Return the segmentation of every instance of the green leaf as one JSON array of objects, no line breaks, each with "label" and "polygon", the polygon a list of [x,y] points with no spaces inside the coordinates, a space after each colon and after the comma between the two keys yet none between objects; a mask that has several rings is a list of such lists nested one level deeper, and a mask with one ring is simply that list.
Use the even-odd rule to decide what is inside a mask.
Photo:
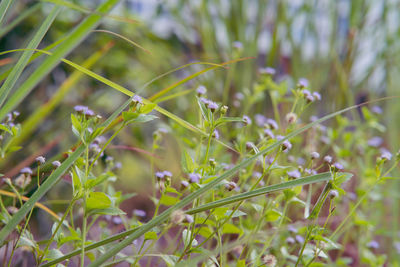
[{"label": "green leaf", "polygon": [[11,130],[9,128],[2,124],[0,124],[0,130],[2,130],[8,132],[10,134],[12,134]]},{"label": "green leaf", "polygon": [[146,240],[157,240],[158,238],[157,233],[152,231],[145,233],[144,238]]},{"label": "green leaf", "polygon": [[179,257],[172,255],[167,255],[163,254],[159,256],[164,260],[168,267],[169,266],[175,266],[177,262],[179,259]]},{"label": "green leaf", "polygon": [[225,234],[241,234],[242,232],[242,230],[238,228],[238,227],[234,225],[229,223],[225,223],[222,228],[222,233]]},{"label": "green leaf", "polygon": [[182,167],[184,171],[184,172],[189,173],[193,173],[195,168],[195,164],[194,161],[187,151],[183,148],[182,147],[182,152],[181,161]]},{"label": "green leaf", "polygon": [[51,251],[50,249],[44,258],[44,260],[51,260],[59,258],[65,255],[59,250],[57,249],[51,249]]},{"label": "green leaf", "polygon": [[162,205],[169,206],[175,205],[178,201],[179,203],[179,199],[176,197],[171,196],[166,194],[162,195],[162,196],[160,200],[160,204]]},{"label": "green leaf", "polygon": [[81,137],[82,127],[80,122],[78,118],[73,114],[71,114],[71,118],[72,128],[73,133],[80,139]]},{"label": "green leaf", "polygon": [[126,213],[118,208],[114,207],[110,207],[108,208],[98,209],[94,209],[89,212],[88,214],[91,215],[96,214],[107,215],[116,216],[121,215],[125,215]]},{"label": "green leaf", "polygon": [[152,111],[157,105],[158,104],[152,103],[149,103],[145,104],[146,105],[140,107],[139,112],[142,114],[146,114]]},{"label": "green leaf", "polygon": [[111,200],[105,193],[101,192],[90,192],[88,197],[86,201],[86,210],[90,211],[96,209],[105,209],[110,207],[112,203]]},{"label": "green leaf", "polygon": [[265,215],[265,220],[269,222],[273,222],[278,220],[280,217],[281,219],[282,213],[276,210],[272,209],[270,210],[268,210]]}]

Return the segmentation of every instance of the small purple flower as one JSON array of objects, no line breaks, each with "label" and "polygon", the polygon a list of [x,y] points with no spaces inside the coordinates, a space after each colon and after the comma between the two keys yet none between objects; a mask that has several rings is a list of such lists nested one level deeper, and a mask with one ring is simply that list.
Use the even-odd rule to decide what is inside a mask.
[{"label": "small purple flower", "polygon": [[61,165],[60,161],[53,161],[52,164],[55,168],[57,168],[61,166]]},{"label": "small purple flower", "polygon": [[132,99],[132,103],[135,105],[139,104],[143,104],[143,99],[138,95],[134,95]]},{"label": "small purple flower", "polygon": [[82,113],[88,109],[88,107],[86,106],[80,105],[76,105],[74,108],[75,111],[79,113]]},{"label": "small purple flower", "polygon": [[255,120],[255,124],[259,127],[263,127],[266,121],[266,117],[261,114],[255,114],[254,118]]},{"label": "small purple flower", "polygon": [[285,140],[282,144],[281,143],[282,151],[286,152],[290,150],[292,148],[292,144],[287,140]]},{"label": "small purple flower", "polygon": [[267,118],[266,123],[269,127],[269,128],[273,130],[277,130],[279,128],[277,122],[275,120],[271,119],[268,119]]},{"label": "small purple flower", "polygon": [[286,242],[286,243],[290,245],[295,243],[295,239],[293,237],[289,237],[285,240]]},{"label": "small purple flower", "polygon": [[307,97],[306,95],[306,100],[309,104],[310,103],[314,102],[315,98],[314,100],[314,96],[310,95],[308,95]]},{"label": "small purple flower", "polygon": [[274,157],[266,157],[265,159],[265,163],[271,165],[274,161],[275,160]]},{"label": "small purple flower", "polygon": [[297,233],[298,232],[297,228],[292,225],[288,225],[288,231],[292,233]]},{"label": "small purple flower", "polygon": [[143,210],[138,209],[134,209],[133,211],[133,215],[137,217],[146,217],[146,212]]},{"label": "small purple flower", "polygon": [[164,179],[165,175],[164,172],[156,172],[155,175],[157,179],[157,180],[161,180]]},{"label": "small purple flower", "polygon": [[304,243],[304,238],[300,235],[296,235],[295,238],[298,243]]},{"label": "small purple flower", "polygon": [[378,147],[383,143],[383,139],[380,137],[376,136],[371,138],[367,141],[367,144],[372,147]]},{"label": "small purple flower", "polygon": [[376,114],[382,114],[383,112],[382,108],[378,106],[373,106],[371,109],[372,112]]},{"label": "small purple flower", "polygon": [[312,94],[314,98],[315,99],[319,101],[322,99],[322,98],[319,92],[313,92],[313,94]]},{"label": "small purple flower", "polygon": [[113,223],[118,225],[122,223],[122,219],[118,216],[114,217],[113,216],[112,221]]},{"label": "small purple flower", "polygon": [[259,68],[259,73],[264,75],[268,75],[272,76],[276,74],[276,70],[274,68],[268,67],[264,67],[266,68]]},{"label": "small purple flower", "polygon": [[300,78],[298,81],[297,87],[298,86],[299,88],[303,88],[308,87],[309,83],[307,79],[305,78]]},{"label": "small purple flower", "polygon": [[320,155],[319,153],[314,151],[315,152],[311,152],[310,157],[311,155],[311,159],[317,159],[321,156]]},{"label": "small purple flower", "polygon": [[206,105],[208,109],[210,109],[211,112],[215,112],[218,108],[218,104],[212,101],[209,101],[208,105]]},{"label": "small purple flower", "polygon": [[294,171],[289,171],[288,170],[287,175],[290,177],[288,178],[297,179],[301,177],[301,173],[297,170],[292,170]]},{"label": "small purple flower", "polygon": [[197,86],[196,92],[198,96],[201,96],[206,94],[207,90],[205,86],[201,85],[198,87]]},{"label": "small purple flower", "polygon": [[235,93],[234,97],[235,99],[240,101],[244,99],[244,97],[243,93],[237,92],[239,93]]},{"label": "small purple flower", "polygon": [[200,101],[207,107],[211,101],[209,99],[202,97],[201,96]]},{"label": "small purple flower", "polygon": [[189,175],[189,179],[190,183],[199,183],[201,178],[201,175],[197,173],[190,173]]},{"label": "small purple flower", "polygon": [[218,130],[215,129],[213,132],[212,137],[216,138],[214,139],[219,139],[220,136]]},{"label": "small purple flower", "polygon": [[378,249],[380,246],[378,242],[374,240],[370,241],[368,244],[367,242],[367,247],[373,249]]},{"label": "small purple flower", "polygon": [[272,139],[275,137],[273,133],[270,129],[264,129],[264,133],[265,137]]},{"label": "small purple flower", "polygon": [[181,189],[187,188],[189,186],[189,182],[183,180],[182,182],[181,180]]},{"label": "small purple flower", "polygon": [[336,161],[333,165],[334,171],[339,171],[344,169],[343,165],[341,163],[337,162]]},{"label": "small purple flower", "polygon": [[192,215],[186,214],[185,213],[185,217],[184,222],[191,223],[195,222],[194,221],[194,219]]},{"label": "small purple flower", "polygon": [[252,121],[247,115],[244,115],[242,119],[244,124],[247,126],[247,125],[251,125]]},{"label": "small purple flower", "polygon": [[35,159],[35,160],[39,165],[43,165],[45,162],[45,158],[42,156],[40,156]]},{"label": "small purple flower", "polygon": [[30,175],[33,173],[31,168],[27,167],[25,167],[21,169],[20,172],[21,174]]},{"label": "small purple flower", "polygon": [[244,49],[243,48],[243,44],[239,41],[234,41],[232,44],[233,48],[240,50]]},{"label": "small purple flower", "polygon": [[167,178],[171,178],[172,177],[172,173],[168,171],[163,171],[164,177]]},{"label": "small purple flower", "polygon": [[88,117],[90,117],[95,116],[95,115],[94,111],[90,109],[87,109],[83,111],[82,114]]},{"label": "small purple flower", "polygon": [[18,117],[20,114],[21,113],[17,111],[13,111],[12,114],[14,119]]},{"label": "small purple flower", "polygon": [[389,151],[385,150],[383,150],[381,155],[380,158],[384,160],[390,161],[392,159],[392,155]]}]

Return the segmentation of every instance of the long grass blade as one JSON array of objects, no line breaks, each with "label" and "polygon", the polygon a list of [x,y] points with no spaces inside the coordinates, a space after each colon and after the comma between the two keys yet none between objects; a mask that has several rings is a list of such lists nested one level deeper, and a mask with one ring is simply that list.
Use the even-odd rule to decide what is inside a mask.
[{"label": "long grass blade", "polygon": [[2,0],[0,4],[0,27],[2,24],[2,20],[3,20],[6,13],[9,7],[12,2],[12,0]]},{"label": "long grass blade", "polygon": [[[193,214],[223,206],[233,203],[241,201],[268,193],[274,192],[294,187],[298,186],[302,186],[310,184],[315,183],[331,180],[332,176],[330,172],[327,172],[319,174],[298,179],[286,182],[257,189],[252,191],[239,194],[229,197],[208,203],[193,209],[189,210],[185,213],[189,214]],[[345,175],[352,176],[352,173],[343,173],[340,175]]]},{"label": "long grass blade", "polygon": [[148,54],[152,55],[152,53],[148,50],[143,47],[137,43],[122,35],[111,31],[105,30],[94,30],[94,32],[100,32],[110,34],[122,39],[123,40],[142,50]]},{"label": "long grass blade", "polygon": [[[102,16],[97,14],[93,14],[88,17],[73,30],[66,40],[57,47],[55,49],[51,56],[47,57],[43,62],[12,95],[0,111],[0,121],[3,120],[7,113],[13,110],[24,98],[43,78],[46,75],[61,61],[59,60],[70,52],[85,39],[90,32],[100,23]],[[101,5],[97,10],[98,12],[105,13],[110,11],[120,0],[108,0]]]},{"label": "long grass blade", "polygon": [[1,38],[6,34],[13,29],[21,22],[31,15],[38,11],[40,9],[41,5],[41,3],[38,3],[26,9],[20,14],[19,14],[17,18],[16,18],[8,24],[0,28],[0,38]]},{"label": "long grass blade", "polygon": [[[12,89],[15,84],[26,66],[30,58],[34,52],[33,50],[25,50],[20,58],[3,84],[0,89],[0,107],[3,105],[9,93]],[[63,8],[60,6],[54,6],[53,8],[42,24],[39,28],[34,36],[27,46],[28,49],[33,49],[37,47],[50,27],[54,20],[61,10]]]}]

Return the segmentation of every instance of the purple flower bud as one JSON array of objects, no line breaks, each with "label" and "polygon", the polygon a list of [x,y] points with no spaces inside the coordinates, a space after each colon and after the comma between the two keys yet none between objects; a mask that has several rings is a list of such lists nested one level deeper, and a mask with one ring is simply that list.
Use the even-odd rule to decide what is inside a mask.
[{"label": "purple flower bud", "polygon": [[201,175],[197,173],[190,173],[189,175],[189,179],[190,183],[199,183],[201,178]]},{"label": "purple flower bud", "polygon": [[371,109],[372,112],[376,114],[382,114],[383,112],[382,108],[378,106],[373,106]]},{"label": "purple flower bud", "polygon": [[164,172],[156,172],[155,175],[157,179],[157,180],[161,180],[164,179],[165,175]]},{"label": "purple flower bud", "polygon": [[146,217],[146,212],[143,210],[138,209],[134,209],[133,211],[133,215],[137,217]]},{"label": "purple flower bud", "polygon": [[240,101],[244,99],[244,97],[243,93],[237,92],[239,93],[235,93],[234,97],[235,99]]},{"label": "purple flower bud", "polygon": [[198,87],[197,86],[196,92],[198,96],[202,96],[202,95],[206,94],[207,90],[205,86],[201,85]]},{"label": "purple flower bud", "polygon": [[82,113],[88,109],[88,107],[86,106],[80,105],[76,105],[74,108],[75,111],[79,113]]},{"label": "purple flower bud", "polygon": [[255,120],[256,125],[259,127],[263,127],[266,121],[266,117],[260,114],[255,114],[254,118]]},{"label": "purple flower bud", "polygon": [[275,137],[273,133],[270,129],[264,129],[264,133],[265,137],[272,139]]},{"label": "purple flower bud", "polygon": [[287,175],[290,177],[288,178],[297,179],[301,177],[301,173],[297,170],[292,170],[294,171],[289,171],[288,170]]},{"label": "purple flower bud", "polygon": [[232,44],[233,48],[240,50],[244,49],[243,48],[243,44],[239,41],[234,41]]},{"label": "purple flower bud", "polygon": [[373,249],[378,249],[380,247],[378,242],[374,240],[370,241],[368,244],[367,242],[367,247]]},{"label": "purple flower bud", "polygon": [[295,239],[293,237],[289,237],[285,240],[286,242],[286,243],[290,245],[295,243]]},{"label": "purple flower bud", "polygon": [[296,235],[295,238],[298,243],[303,243],[304,242],[304,238],[300,235]]},{"label": "purple flower bud", "polygon": [[218,130],[214,130],[212,136],[213,138],[218,139],[219,139],[220,136]]},{"label": "purple flower bud", "polygon": [[35,160],[39,165],[43,165],[45,162],[45,158],[42,156],[40,156],[35,159]]},{"label": "purple flower bud", "polygon": [[13,111],[12,114],[12,115],[14,119],[18,117],[20,114],[21,113],[17,111]]},{"label": "purple flower bud", "polygon": [[118,216],[116,216],[112,218],[112,221],[113,223],[118,225],[122,223],[122,219]]},{"label": "purple flower bud", "polygon": [[143,99],[138,95],[134,95],[132,99],[132,103],[135,105],[139,104],[143,104]]},{"label": "purple flower bud", "polygon": [[298,82],[298,85],[296,85],[300,88],[303,88],[308,87],[309,83],[307,79],[305,78],[300,78]]},{"label": "purple flower bud", "polygon": [[306,95],[306,99],[307,103],[311,103],[314,102],[315,99],[314,98],[312,95],[308,95],[307,97]]},{"label": "purple flower bud", "polygon": [[385,150],[383,150],[381,155],[380,158],[387,161],[390,161],[392,157],[392,155],[389,151]]},{"label": "purple flower bud", "polygon": [[194,221],[194,219],[192,215],[185,214],[185,217],[184,222],[189,223],[193,223]]},{"label": "purple flower bud", "polygon": [[286,140],[281,144],[282,150],[282,151],[286,152],[290,150],[292,148],[292,144],[287,140]]},{"label": "purple flower bud", "polygon": [[21,174],[30,175],[33,173],[31,168],[27,167],[25,167],[21,169],[20,172]]},{"label": "purple flower bud", "polygon": [[259,68],[259,73],[264,75],[268,75],[272,76],[276,74],[276,70],[274,68],[268,67],[264,67],[266,68]]},{"label": "purple flower bud", "polygon": [[310,157],[311,155],[311,159],[318,159],[320,156],[321,155],[317,152],[311,152]]},{"label": "purple flower bud", "polygon": [[203,104],[207,107],[211,101],[203,97],[201,97],[200,100]]},{"label": "purple flower bud", "polygon": [[298,232],[297,228],[292,225],[288,225],[288,231],[292,233],[297,233]]},{"label": "purple flower bud", "polygon": [[367,144],[372,147],[378,147],[383,143],[383,139],[380,137],[376,136],[371,138],[367,141]]},{"label": "purple flower bud", "polygon": [[248,116],[244,115],[242,119],[243,119],[243,123],[247,126],[247,125],[251,125],[252,121]]},{"label": "purple flower bud", "polygon": [[343,165],[341,163],[337,162],[336,161],[333,165],[333,171],[339,171],[344,169]]},{"label": "purple flower bud", "polygon": [[218,108],[218,104],[214,102],[210,101],[209,102],[207,106],[208,110],[209,108],[211,112],[215,112]]},{"label": "purple flower bud", "polygon": [[89,117],[95,116],[94,110],[93,112],[91,109],[87,109],[83,111],[82,114]]},{"label": "purple flower bud", "polygon": [[271,119],[268,119],[267,118],[266,123],[269,127],[269,128],[273,130],[277,130],[279,128],[277,122],[275,120]]},{"label": "purple flower bud", "polygon": [[61,165],[60,161],[53,161],[52,164],[55,168],[57,168],[61,166]]},{"label": "purple flower bud", "polygon": [[181,181],[181,187],[182,191],[183,189],[188,187],[189,185],[190,184],[186,181]]},{"label": "purple flower bud", "polygon": [[172,173],[168,171],[163,171],[164,177],[167,178],[171,178],[172,177]]},{"label": "purple flower bud", "polygon": [[323,160],[323,161],[327,163],[331,163],[332,161],[332,157],[328,155],[324,157]]},{"label": "purple flower bud", "polygon": [[314,93],[312,94],[314,98],[315,99],[319,101],[323,98],[321,97],[320,93],[316,92],[312,92]]}]

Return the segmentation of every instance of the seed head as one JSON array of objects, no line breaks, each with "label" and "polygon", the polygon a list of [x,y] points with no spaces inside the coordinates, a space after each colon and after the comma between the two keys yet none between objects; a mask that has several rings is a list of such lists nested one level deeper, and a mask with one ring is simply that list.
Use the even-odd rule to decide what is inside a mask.
[{"label": "seed head", "polygon": [[185,218],[185,213],[181,210],[176,210],[172,212],[171,217],[171,223],[175,225],[182,223]]},{"label": "seed head", "polygon": [[296,122],[297,120],[297,115],[295,113],[291,112],[286,115],[286,119],[287,123],[291,124]]},{"label": "seed head", "polygon": [[45,158],[42,156],[40,156],[35,159],[35,160],[38,164],[39,165],[43,165],[45,162]]},{"label": "seed head", "polygon": [[237,186],[238,185],[234,182],[231,181],[225,184],[225,188],[229,191],[230,191],[234,190]]},{"label": "seed head", "polygon": [[311,152],[310,157],[311,155],[311,159],[314,159],[312,160],[317,159],[321,156],[320,155],[319,153],[314,151],[315,152]]},{"label": "seed head", "polygon": [[60,161],[53,161],[52,164],[55,168],[57,168],[61,166],[61,165]]},{"label": "seed head", "polygon": [[332,157],[328,155],[324,157],[323,160],[325,162],[329,164],[332,162]]},{"label": "seed head", "polygon": [[268,255],[264,255],[262,258],[263,263],[268,267],[272,267],[276,266],[277,262],[277,260],[275,256],[270,254]]}]

